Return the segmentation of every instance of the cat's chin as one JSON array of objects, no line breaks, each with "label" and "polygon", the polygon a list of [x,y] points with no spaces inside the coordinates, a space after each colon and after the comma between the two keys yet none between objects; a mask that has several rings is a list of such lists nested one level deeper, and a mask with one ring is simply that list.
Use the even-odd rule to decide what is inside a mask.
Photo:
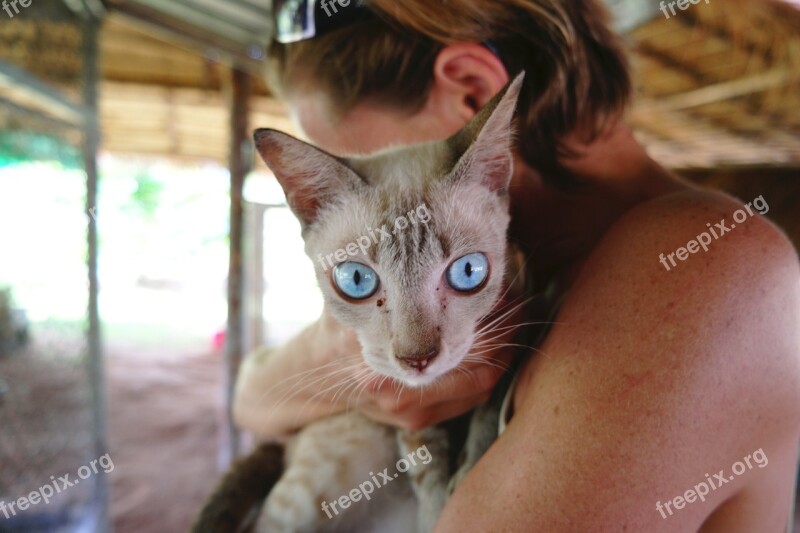
[{"label": "cat's chin", "polygon": [[423,388],[431,385],[443,377],[447,375],[458,365],[457,360],[454,365],[452,362],[437,361],[432,365],[425,369],[422,373],[409,371],[396,366],[390,365],[383,361],[366,358],[365,362],[370,369],[380,376],[384,376],[402,384],[407,387],[412,388]]},{"label": "cat's chin", "polygon": [[399,377],[395,376],[395,379],[402,382],[407,386],[413,388],[422,388],[431,385],[445,376],[449,375],[453,368],[458,365],[454,365],[446,368],[429,369],[428,373],[420,374],[415,374],[405,373]]},{"label": "cat's chin", "polygon": [[423,374],[412,374],[394,369],[376,368],[368,364],[376,374],[384,376],[402,384],[407,387],[412,388],[422,388],[430,385],[449,372],[449,370],[444,372],[430,372]]},{"label": "cat's chin", "polygon": [[413,388],[422,388],[431,385],[436,381],[442,376],[439,374],[425,374],[427,375],[405,376],[398,379],[401,381],[407,386]]}]

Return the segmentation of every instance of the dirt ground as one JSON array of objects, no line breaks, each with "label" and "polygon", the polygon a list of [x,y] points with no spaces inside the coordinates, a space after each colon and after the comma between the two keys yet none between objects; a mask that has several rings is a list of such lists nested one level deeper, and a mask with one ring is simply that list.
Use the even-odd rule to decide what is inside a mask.
[{"label": "dirt ground", "polygon": [[[217,458],[221,398],[222,355],[211,348],[211,342],[185,342],[167,335],[159,347],[129,339],[106,342],[105,353],[107,404],[108,452],[114,469],[101,475],[110,488],[109,515],[116,532],[186,532],[219,477]],[[75,481],[77,469],[95,459],[91,413],[91,396],[85,360],[85,340],[79,327],[37,326],[30,344],[13,352],[0,354],[0,376],[5,392],[0,400],[0,501],[12,501],[47,483],[52,476],[70,474]],[[69,531],[91,522],[94,487],[88,479],[78,486],[70,487],[47,504],[41,503],[7,518],[0,513],[0,532]]]},{"label": "dirt ground", "polygon": [[187,531],[194,517],[219,476],[216,466],[218,435],[218,407],[221,396],[221,366],[219,354],[202,353],[165,361],[151,357],[121,352],[111,347],[107,364],[109,448],[116,467],[111,477],[111,497],[110,514],[115,532],[170,532]]}]

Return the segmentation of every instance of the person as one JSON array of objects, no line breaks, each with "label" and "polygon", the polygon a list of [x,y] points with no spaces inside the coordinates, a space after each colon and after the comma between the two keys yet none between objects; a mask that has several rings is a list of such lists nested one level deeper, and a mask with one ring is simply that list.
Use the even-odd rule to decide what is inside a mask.
[{"label": "person", "polygon": [[[519,369],[506,429],[452,495],[439,520],[436,531],[781,531],[792,506],[800,433],[800,271],[795,250],[780,229],[756,213],[731,230],[732,214],[745,206],[737,199],[693,186],[652,160],[623,119],[632,88],[625,55],[602,7],[595,0],[451,0],[445,3],[422,0],[371,0],[363,4],[338,5],[337,12],[314,18],[277,3],[278,37],[269,49],[270,79],[308,139],[333,154],[368,153],[393,145],[445,138],[459,129],[521,70],[527,71],[517,111],[517,141],[512,188],[512,237],[525,246],[539,290],[553,290],[554,326]],[[281,438],[316,419],[344,410],[346,401],[302,390],[279,406],[275,384],[359,350],[356,340],[327,313],[284,347],[251,356],[240,369],[233,413],[239,425],[262,437]],[[364,394],[357,408],[374,419],[397,427],[420,428],[454,417],[485,401],[501,372],[494,365],[482,365],[420,395],[418,391],[399,391],[390,384]],[[704,249],[686,244],[721,221],[727,230]]]}]

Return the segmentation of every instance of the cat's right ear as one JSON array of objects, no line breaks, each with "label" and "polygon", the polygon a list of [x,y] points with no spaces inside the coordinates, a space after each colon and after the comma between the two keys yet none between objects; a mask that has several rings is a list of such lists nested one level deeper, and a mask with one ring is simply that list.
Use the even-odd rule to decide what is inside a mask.
[{"label": "cat's right ear", "polygon": [[357,187],[363,180],[351,169],[335,156],[280,131],[269,129],[257,129],[254,134],[255,145],[261,157],[277,178],[286,195],[289,206],[299,219],[304,229],[314,223],[321,207],[335,200],[336,196],[348,188]]},{"label": "cat's right ear", "polygon": [[462,154],[452,173],[455,179],[467,179],[478,180],[490,190],[505,194],[512,178],[513,164],[512,144],[513,138],[513,121],[517,104],[525,76],[524,70],[485,105],[464,128],[455,134],[446,141],[453,153]]}]

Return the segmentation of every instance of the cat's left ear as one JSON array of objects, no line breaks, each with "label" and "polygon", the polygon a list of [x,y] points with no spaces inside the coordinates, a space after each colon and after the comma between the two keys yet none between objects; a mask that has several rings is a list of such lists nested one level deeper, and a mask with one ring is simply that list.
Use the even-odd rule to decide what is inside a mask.
[{"label": "cat's left ear", "polygon": [[525,74],[523,70],[499,93],[486,104],[465,127],[446,141],[453,152],[463,154],[455,166],[452,175],[457,180],[465,179],[480,180],[482,184],[494,192],[505,193],[509,187],[513,170],[512,142],[514,137],[512,123]]},{"label": "cat's left ear", "polygon": [[358,187],[364,181],[340,159],[322,150],[280,131],[269,129],[258,129],[254,134],[255,145],[259,153],[278,180],[285,192],[289,206],[299,219],[304,229],[314,223],[321,208],[335,200],[337,196],[345,190]]}]

